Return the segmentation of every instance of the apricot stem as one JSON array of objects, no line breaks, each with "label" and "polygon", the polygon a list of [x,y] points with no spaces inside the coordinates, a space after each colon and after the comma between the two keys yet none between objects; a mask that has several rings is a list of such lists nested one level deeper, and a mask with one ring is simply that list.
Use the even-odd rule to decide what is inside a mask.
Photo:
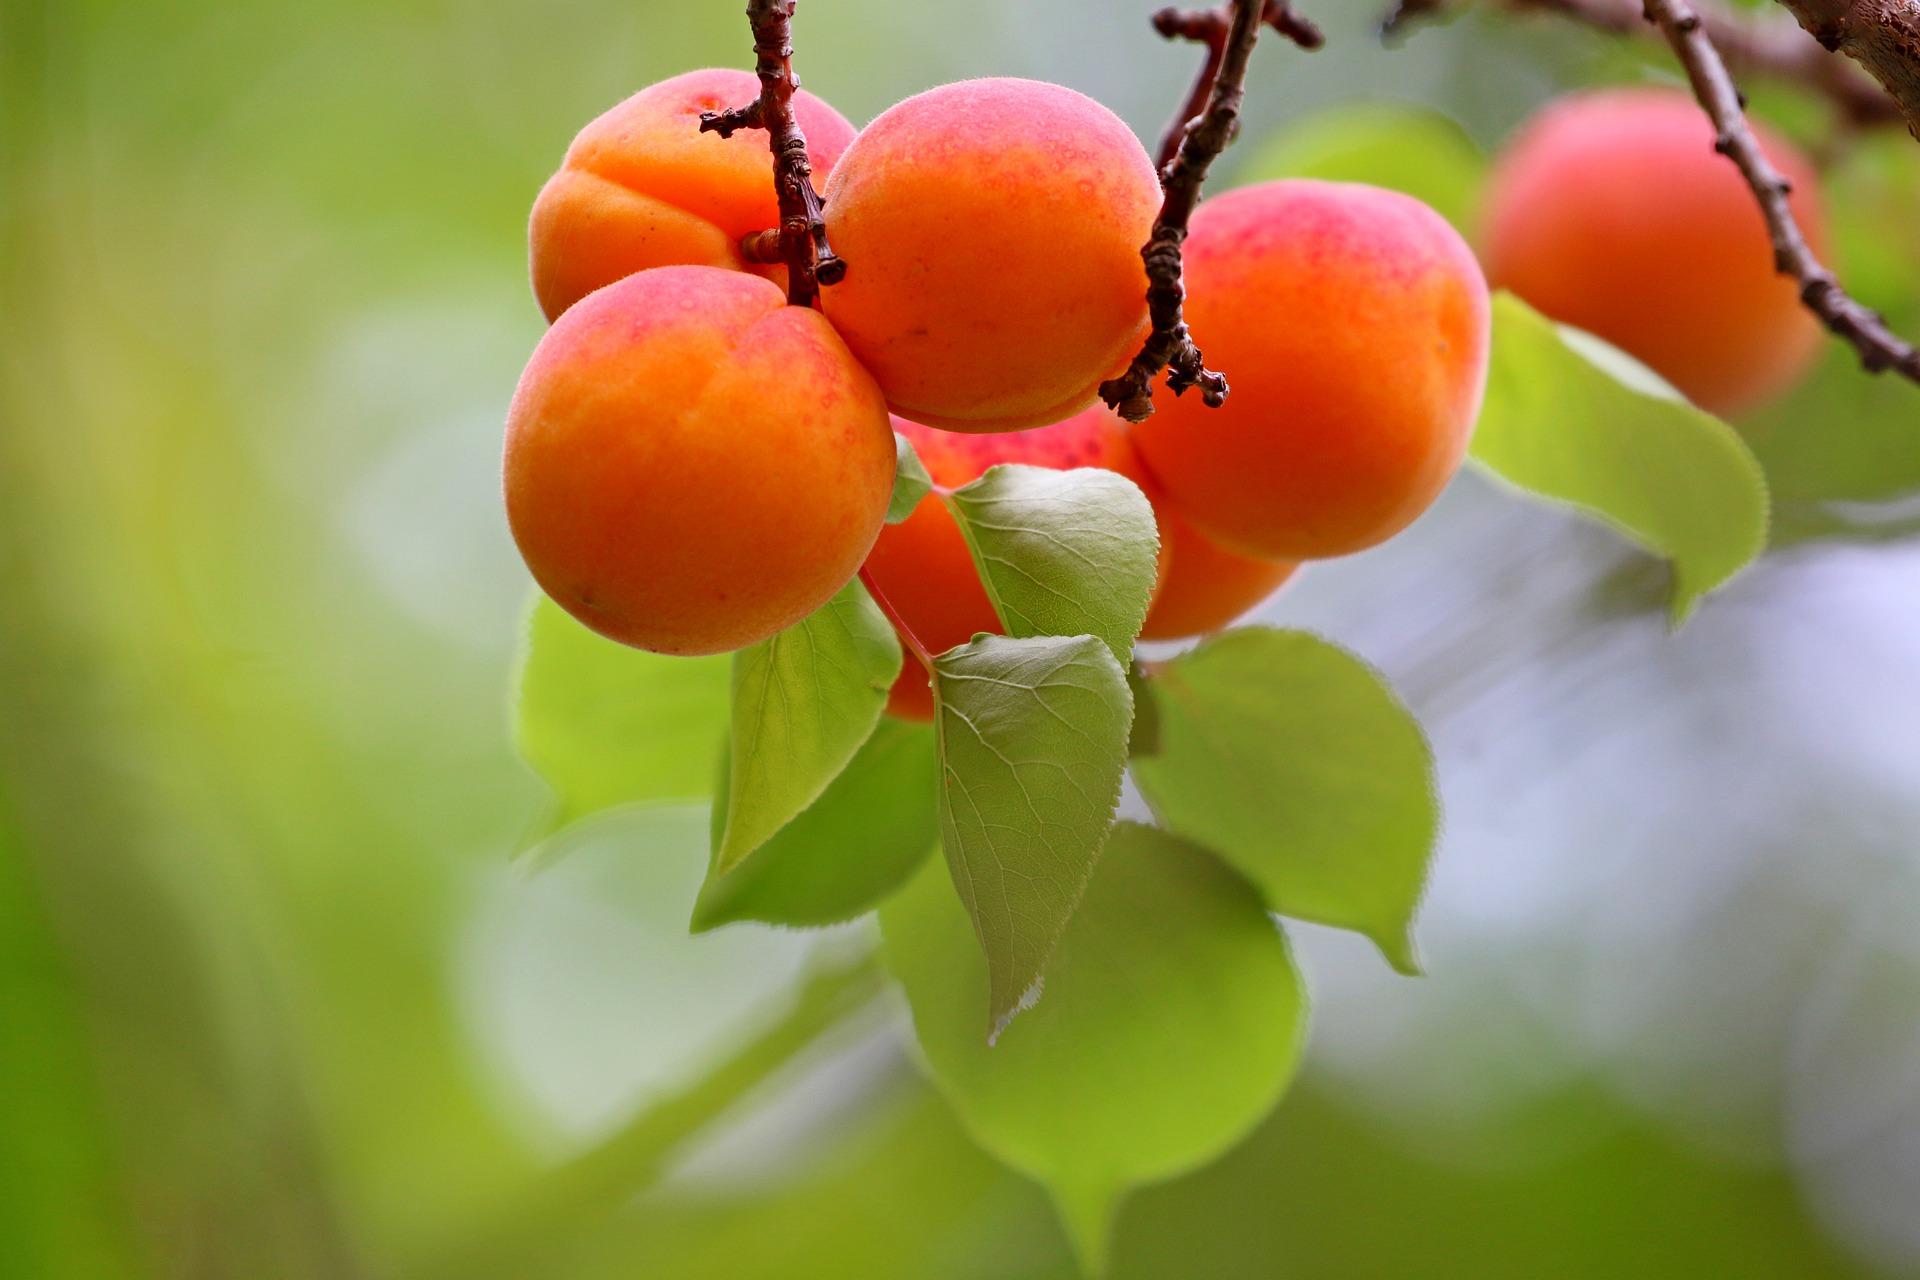
[{"label": "apricot stem", "polygon": [[[1868,128],[1903,122],[1902,109],[1856,63],[1832,56],[1785,14],[1732,13],[1723,5],[1694,0],[1694,8],[1713,42],[1731,65],[1769,77],[1796,82],[1829,99],[1848,127]],[[1501,7],[1513,11],[1557,15],[1612,34],[1630,36],[1646,32],[1644,0],[1501,0]],[[1399,0],[1379,24],[1382,37],[1402,35],[1418,21],[1441,18],[1466,6],[1458,0]]]},{"label": "apricot stem", "polygon": [[933,655],[888,599],[867,566],[863,565],[857,575],[876,604],[894,627],[907,649],[931,676],[933,672]]},{"label": "apricot stem", "polygon": [[766,236],[776,235],[777,260],[786,262],[788,299],[792,305],[813,306],[821,284],[833,284],[845,276],[846,267],[827,242],[821,199],[814,186],[805,136],[791,106],[800,83],[792,70],[791,23],[797,0],[748,0],[746,11],[753,34],[760,94],[752,104],[701,115],[700,130],[728,137],[739,128],[760,128],[768,132],[781,224],[777,231],[756,233],[742,242],[742,252],[753,261],[768,261]]},{"label": "apricot stem", "polygon": [[1880,315],[1850,297],[1809,246],[1788,205],[1789,183],[1768,159],[1744,119],[1744,102],[1699,16],[1685,0],[1644,0],[1646,19],[1659,27],[1685,70],[1697,99],[1718,130],[1714,148],[1737,166],[1760,207],[1773,245],[1776,271],[1798,282],[1802,301],[1832,332],[1853,345],[1868,372],[1894,371],[1920,384],[1920,351],[1888,329]]},{"label": "apricot stem", "polygon": [[1148,280],[1147,298],[1151,328],[1141,349],[1121,376],[1101,383],[1099,397],[1127,421],[1140,423],[1153,413],[1152,387],[1161,370],[1167,370],[1167,386],[1177,395],[1197,385],[1207,406],[1218,407],[1230,392],[1226,378],[1207,367],[1185,324],[1181,253],[1190,217],[1199,200],[1208,169],[1237,133],[1247,67],[1262,25],[1271,26],[1307,50],[1323,43],[1318,28],[1294,14],[1286,0],[1231,0],[1221,9],[1188,13],[1165,9],[1154,16],[1155,29],[1168,38],[1182,37],[1205,43],[1208,53],[1183,114],[1162,146],[1162,207],[1141,253]]}]

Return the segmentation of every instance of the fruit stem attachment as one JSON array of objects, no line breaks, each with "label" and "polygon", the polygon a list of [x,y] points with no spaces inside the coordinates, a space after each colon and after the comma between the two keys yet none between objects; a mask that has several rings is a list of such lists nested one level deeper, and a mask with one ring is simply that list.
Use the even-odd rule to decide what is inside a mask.
[{"label": "fruit stem attachment", "polygon": [[867,567],[863,565],[858,574],[860,580],[875,603],[895,629],[907,650],[931,676],[933,672],[934,657],[926,646],[891,603]]},{"label": "fruit stem attachment", "polygon": [[760,94],[750,105],[702,114],[699,129],[729,137],[736,129],[757,128],[767,131],[781,222],[777,229],[753,233],[743,239],[739,248],[748,261],[786,264],[788,301],[792,305],[813,306],[821,284],[834,284],[844,277],[847,265],[832,252],[825,232],[822,202],[813,184],[806,139],[791,105],[800,83],[792,70],[791,23],[797,0],[748,0],[746,12],[753,35]]},{"label": "fruit stem attachment", "polygon": [[1683,66],[1695,95],[1716,128],[1715,149],[1736,165],[1760,206],[1774,250],[1775,269],[1799,283],[1801,301],[1835,334],[1853,345],[1868,372],[1894,371],[1920,384],[1920,350],[1891,332],[1879,314],[1850,297],[1810,248],[1792,213],[1787,198],[1792,186],[1766,157],[1746,122],[1743,99],[1698,15],[1685,0],[1644,0],[1645,19],[1659,28]]},{"label": "fruit stem attachment", "polygon": [[1123,375],[1100,384],[1100,398],[1130,423],[1144,421],[1153,411],[1152,390],[1160,370],[1167,370],[1166,384],[1177,395],[1197,385],[1207,406],[1218,407],[1230,392],[1225,376],[1208,369],[1185,324],[1182,247],[1210,165],[1237,134],[1248,62],[1262,26],[1271,26],[1305,49],[1319,48],[1324,39],[1314,25],[1294,14],[1286,0],[1229,0],[1222,8],[1191,12],[1163,10],[1153,16],[1154,28],[1167,38],[1185,38],[1205,44],[1206,54],[1199,76],[1161,148],[1162,207],[1141,253],[1148,281],[1149,334]]}]

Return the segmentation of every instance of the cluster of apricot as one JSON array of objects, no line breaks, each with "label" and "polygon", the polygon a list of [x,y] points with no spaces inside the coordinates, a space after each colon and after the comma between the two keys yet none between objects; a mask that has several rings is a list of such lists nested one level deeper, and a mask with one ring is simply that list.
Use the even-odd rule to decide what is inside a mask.
[{"label": "cluster of apricot", "polygon": [[[747,646],[805,617],[861,570],[923,647],[935,653],[1000,627],[957,525],[934,493],[902,523],[885,527],[899,432],[911,441],[936,486],[962,486],[996,463],[1112,468],[1149,495],[1161,529],[1160,579],[1143,634],[1161,640],[1223,627],[1284,582],[1300,560],[1346,555],[1390,538],[1429,505],[1462,462],[1487,375],[1490,304],[1479,264],[1455,230],[1418,200],[1372,187],[1296,180],[1245,187],[1202,204],[1185,245],[1186,316],[1212,364],[1232,379],[1224,407],[1162,393],[1154,416],[1132,428],[1097,402],[1098,385],[1124,368],[1149,329],[1140,253],[1162,201],[1157,172],[1134,134],[1106,108],[1066,87],[990,78],[943,86],[896,104],[859,133],[822,101],[800,92],[793,103],[824,186],[827,237],[849,269],[814,308],[786,305],[782,268],[747,261],[741,239],[779,222],[765,137],[700,132],[700,114],[752,99],[758,84],[745,72],[697,71],[651,86],[585,127],[537,201],[531,225],[533,287],[552,324],[523,376],[509,416],[504,483],[512,531],[539,585],[592,629],[636,647],[683,655]],[[889,705],[902,716],[930,713],[924,672],[908,671]]]}]

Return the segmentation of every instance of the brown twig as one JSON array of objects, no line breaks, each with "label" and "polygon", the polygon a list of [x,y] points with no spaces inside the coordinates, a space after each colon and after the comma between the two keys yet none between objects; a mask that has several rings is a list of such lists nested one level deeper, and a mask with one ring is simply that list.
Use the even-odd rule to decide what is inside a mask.
[{"label": "brown twig", "polygon": [[1776,270],[1797,280],[1803,302],[1833,332],[1855,347],[1865,368],[1872,372],[1892,370],[1920,383],[1920,351],[1891,332],[1879,315],[1850,297],[1812,251],[1793,216],[1787,197],[1792,187],[1767,158],[1746,123],[1741,96],[1711,40],[1706,27],[1687,0],[1644,0],[1645,19],[1658,26],[1684,67],[1695,95],[1717,129],[1715,148],[1739,167],[1763,214],[1774,249]]},{"label": "brown twig", "polygon": [[[1186,100],[1163,134],[1156,161],[1162,170],[1172,163],[1189,124],[1205,110],[1221,66],[1230,26],[1228,11],[1224,8],[1186,11],[1170,8],[1159,10],[1151,17],[1154,28],[1163,38],[1190,40],[1205,45],[1206,56]],[[1265,0],[1262,22],[1306,49],[1318,49],[1324,42],[1324,36],[1312,22],[1292,12],[1290,5],[1279,0]]]},{"label": "brown twig", "polygon": [[1920,0],[1777,0],[1827,51],[1843,53],[1863,67],[1899,105],[1911,135],[1920,140]]},{"label": "brown twig", "polygon": [[745,127],[767,130],[781,221],[781,227],[744,236],[739,248],[748,261],[765,263],[784,262],[788,273],[788,303],[811,307],[821,284],[832,284],[845,277],[845,263],[834,255],[826,237],[821,199],[814,187],[806,140],[792,109],[792,99],[800,84],[792,70],[791,22],[797,0],[748,0],[746,12],[753,32],[760,96],[746,106],[701,114],[700,130],[717,132],[724,138]]},{"label": "brown twig", "polygon": [[1162,206],[1141,254],[1148,279],[1147,299],[1152,329],[1124,374],[1101,384],[1100,398],[1128,421],[1139,422],[1152,414],[1152,387],[1161,370],[1167,370],[1167,386],[1177,395],[1197,385],[1207,406],[1218,407],[1230,392],[1225,376],[1208,369],[1185,324],[1182,247],[1211,162],[1225,149],[1237,132],[1248,62],[1262,26],[1272,26],[1305,49],[1318,48],[1323,39],[1314,25],[1292,13],[1285,0],[1231,0],[1220,9],[1187,13],[1166,9],[1155,15],[1153,24],[1164,37],[1193,39],[1207,45],[1206,59],[1183,111],[1162,145]]},{"label": "brown twig", "polygon": [[[1800,84],[1826,98],[1850,127],[1866,128],[1902,123],[1901,107],[1856,65],[1831,55],[1784,15],[1763,16],[1733,12],[1722,6],[1695,0],[1694,10],[1716,48],[1733,70]],[[1653,35],[1644,19],[1644,0],[1497,0],[1507,11],[1551,14],[1618,35]],[[1456,0],[1400,0],[1380,24],[1383,36],[1402,34],[1417,21],[1442,17],[1463,6]]]}]

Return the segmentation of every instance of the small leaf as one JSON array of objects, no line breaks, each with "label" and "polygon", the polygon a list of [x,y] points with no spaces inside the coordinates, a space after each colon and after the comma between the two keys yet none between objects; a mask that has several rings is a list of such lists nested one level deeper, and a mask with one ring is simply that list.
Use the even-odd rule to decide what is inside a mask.
[{"label": "small leaf", "polygon": [[1150,503],[1133,482],[1111,471],[1091,467],[1063,471],[1018,464],[997,465],[950,496],[951,508],[972,552],[985,589],[1010,635],[1098,636],[1124,667],[1145,617],[1156,575],[1159,536]]},{"label": "small leaf", "polygon": [[1251,182],[1288,177],[1367,183],[1402,192],[1422,200],[1464,232],[1473,231],[1487,161],[1457,123],[1440,113],[1405,105],[1367,102],[1330,108],[1287,128],[1253,154],[1236,173],[1236,181]]},{"label": "small leaf", "polygon": [[[750,920],[790,926],[821,926],[848,920],[868,910],[907,880],[933,850],[937,841],[935,739],[930,727],[884,718],[847,766],[814,803],[779,830],[746,861],[727,874],[707,877],[693,912],[692,928],[697,934],[732,922]],[[727,805],[727,768],[722,766],[714,804],[711,836],[717,850]]]},{"label": "small leaf", "polygon": [[856,579],[808,618],[733,656],[729,785],[723,833],[713,854],[710,878],[726,875],[817,799],[871,734],[884,709],[888,692],[903,659],[893,628]]},{"label": "small leaf", "polygon": [[978,1033],[977,1010],[990,982],[960,907],[937,871],[929,868],[880,910],[887,959],[906,991],[926,1065],[976,1140],[999,1158],[1048,1185],[1089,1272],[1101,1266],[1113,1210],[1128,1187],[1195,1169],[1237,1141],[1278,1101],[1295,1071],[1303,1039],[1307,1002],[1283,938],[1248,884],[1206,854],[1155,828],[1119,823],[1048,970],[1046,997],[988,1048]]},{"label": "small leaf", "polygon": [[932,488],[932,482],[911,443],[904,435],[896,432],[896,475],[886,517],[886,523],[900,523],[910,516],[920,501]]},{"label": "small leaf", "polygon": [[557,801],[550,819],[537,834],[542,838],[578,818],[626,803],[700,801],[712,792],[711,762],[725,735],[729,661],[723,657],[668,657],[630,648],[595,634],[540,594],[528,610],[524,644],[516,665],[514,705],[515,741],[520,754],[554,791]]},{"label": "small leaf", "polygon": [[1131,716],[1131,699],[1121,667],[1101,641],[1089,636],[1016,639],[983,634],[935,659],[934,686],[941,771],[939,810],[942,843],[952,876],[987,959],[990,1034],[995,1035],[1037,995],[1036,983],[1075,908],[1109,829],[1119,794]]},{"label": "small leaf", "polygon": [[1674,566],[1672,621],[1682,623],[1705,593],[1724,583],[1759,554],[1767,540],[1768,496],[1760,467],[1737,433],[1713,416],[1675,399],[1651,373],[1609,348],[1596,364],[1602,345],[1586,334],[1570,339],[1520,300],[1503,292],[1494,297],[1494,335],[1487,397],[1471,449],[1474,458],[1512,485],[1593,513]]},{"label": "small leaf", "polygon": [[1377,673],[1344,650],[1303,632],[1250,627],[1228,631],[1153,669],[1150,682],[1159,718],[1158,753],[1134,759],[1135,778],[1151,806],[1170,828],[1214,851],[1248,877],[1278,914],[1359,931],[1374,941],[1398,971],[1419,972],[1410,932],[1438,827],[1432,756],[1418,725]]}]

